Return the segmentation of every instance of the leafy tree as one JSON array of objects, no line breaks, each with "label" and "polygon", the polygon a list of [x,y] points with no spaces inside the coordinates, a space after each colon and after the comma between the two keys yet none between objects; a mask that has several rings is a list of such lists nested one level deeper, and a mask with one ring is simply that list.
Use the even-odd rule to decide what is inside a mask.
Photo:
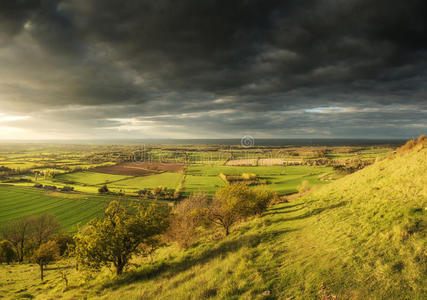
[{"label": "leafy tree", "polygon": [[8,240],[13,246],[17,255],[18,261],[21,262],[23,261],[26,247],[30,238],[31,230],[31,226],[33,221],[33,217],[29,216],[25,216],[10,221],[4,224],[2,228],[2,235],[3,239]]},{"label": "leafy tree", "polygon": [[2,263],[4,262],[8,264],[13,261],[16,257],[16,253],[12,244],[12,243],[6,240],[0,242],[0,263]]},{"label": "leafy tree", "polygon": [[168,225],[169,208],[167,207],[153,204],[149,206],[143,205],[138,206],[134,212],[121,205],[118,201],[111,201],[105,212],[105,216],[103,220],[93,220],[75,236],[75,252],[78,263],[94,269],[98,269],[103,266],[109,266],[113,264],[117,275],[121,274],[124,268],[129,262],[133,255],[144,253],[143,248],[155,242],[154,237],[164,232]]},{"label": "leafy tree", "polygon": [[54,241],[48,241],[48,242],[41,244],[39,248],[34,252],[32,257],[32,261],[36,263],[40,266],[40,273],[41,281],[43,281],[44,277],[44,267],[48,264],[54,262],[58,257],[59,253],[59,249],[57,243]]}]

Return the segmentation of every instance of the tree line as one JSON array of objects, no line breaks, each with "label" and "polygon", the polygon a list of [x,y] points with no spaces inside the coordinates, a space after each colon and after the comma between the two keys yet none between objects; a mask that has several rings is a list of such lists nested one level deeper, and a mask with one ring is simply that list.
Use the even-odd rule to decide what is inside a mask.
[{"label": "tree line", "polygon": [[0,263],[10,263],[15,261],[20,263],[25,262],[32,262],[37,263],[40,267],[42,281],[44,267],[49,263],[53,261],[58,257],[63,256],[66,252],[68,248],[73,242],[72,236],[63,232],[61,223],[57,220],[55,216],[50,214],[44,214],[40,216],[32,216],[34,215],[25,216],[12,220],[4,224],[1,229],[0,256]]},{"label": "tree line", "polygon": [[77,268],[97,271],[106,266],[113,267],[116,274],[120,275],[126,268],[134,255],[151,256],[155,250],[167,244],[176,242],[183,248],[189,247],[203,235],[220,228],[225,236],[229,235],[234,224],[251,217],[258,216],[266,210],[273,196],[271,192],[262,187],[250,188],[246,185],[239,183],[228,185],[218,191],[212,199],[208,198],[205,193],[197,193],[181,201],[172,208],[167,204],[156,202],[151,204],[144,201],[126,205],[118,201],[111,201],[105,210],[103,218],[92,220],[86,225],[78,229],[78,233],[73,236],[63,233],[61,225],[53,215],[45,214],[41,216],[28,216],[9,221],[1,227],[0,262],[9,263],[14,262],[33,262],[39,264],[41,277],[43,281],[43,271],[46,265],[65,255],[74,256]]}]

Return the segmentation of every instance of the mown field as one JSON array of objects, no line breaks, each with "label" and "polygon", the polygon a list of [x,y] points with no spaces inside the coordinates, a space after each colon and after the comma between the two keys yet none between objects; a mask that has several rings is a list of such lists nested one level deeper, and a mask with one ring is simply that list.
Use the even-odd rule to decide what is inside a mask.
[{"label": "mown field", "polygon": [[75,232],[79,223],[83,225],[96,216],[101,216],[108,202],[113,198],[108,196],[86,195],[86,194],[51,192],[42,191],[30,188],[9,186],[0,185],[0,225],[9,220],[26,215],[40,215],[46,213],[54,214],[63,225],[65,230],[71,232]]}]

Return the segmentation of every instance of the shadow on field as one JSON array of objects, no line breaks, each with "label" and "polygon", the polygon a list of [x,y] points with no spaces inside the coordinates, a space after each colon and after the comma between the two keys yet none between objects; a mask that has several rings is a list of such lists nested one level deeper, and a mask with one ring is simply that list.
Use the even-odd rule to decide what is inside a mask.
[{"label": "shadow on field", "polygon": [[[347,201],[343,201],[329,206],[317,208],[315,208],[297,216],[286,218],[282,218],[270,221],[272,222],[270,223],[278,223],[295,220],[299,220],[307,218],[312,216],[317,215],[327,210],[328,210],[344,206],[348,203]],[[287,212],[282,212],[285,213]]]},{"label": "shadow on field", "polygon": [[66,265],[62,266],[56,266],[48,267],[44,267],[44,270],[62,270],[75,269],[75,265]]},{"label": "shadow on field", "polygon": [[225,256],[227,254],[238,250],[243,247],[247,247],[251,248],[255,247],[262,242],[267,242],[274,239],[283,234],[297,230],[294,229],[287,229],[268,232],[261,234],[251,234],[238,238],[220,243],[219,246],[212,248],[200,250],[200,252],[195,252],[196,249],[189,249],[186,256],[180,260],[164,261],[145,266],[144,269],[131,271],[116,279],[103,285],[102,288],[117,288],[124,284],[153,279],[165,273],[170,273],[167,275],[172,276],[176,273],[182,272],[187,270],[198,264],[204,264],[217,257]]},{"label": "shadow on field", "polygon": [[298,208],[289,210],[285,210],[288,208],[282,208],[281,210],[277,210],[279,209],[270,212],[270,211],[267,212],[263,215],[265,216],[279,214],[283,214],[295,212],[299,211],[303,209],[304,209],[304,207],[300,207]]},{"label": "shadow on field", "polygon": [[281,210],[295,207],[303,205],[305,203],[300,203],[296,204],[277,207],[269,208],[268,211],[270,211]]}]

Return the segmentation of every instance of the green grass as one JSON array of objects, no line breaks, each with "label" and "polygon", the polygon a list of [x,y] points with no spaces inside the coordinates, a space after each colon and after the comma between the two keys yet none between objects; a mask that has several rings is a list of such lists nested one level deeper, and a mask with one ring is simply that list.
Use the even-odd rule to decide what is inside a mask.
[{"label": "green grass", "polygon": [[[45,180],[41,179],[36,182],[43,184],[58,184],[74,186],[77,191],[89,193],[97,193],[98,188],[104,184],[106,184],[111,191],[116,192],[122,191],[127,194],[134,194],[138,191],[145,188],[154,188],[160,186],[175,189],[184,175],[181,173],[175,173],[167,172],[158,174],[143,176],[130,176],[116,175],[92,172],[76,172],[74,173],[70,173],[58,175],[51,179]],[[23,183],[22,185],[30,186],[34,184]]]},{"label": "green grass", "polygon": [[153,188],[161,186],[166,188],[175,189],[183,177],[184,175],[181,173],[176,173],[167,172],[158,174],[131,178],[114,182],[114,183],[108,185],[109,189],[116,190],[122,189],[126,191],[131,191],[135,192],[142,189],[147,188]]},{"label": "green grass", "polygon": [[200,190],[204,190],[211,194],[220,186],[224,186],[218,179],[220,173],[231,175],[240,175],[243,173],[255,173],[259,178],[267,180],[269,189],[282,195],[297,192],[297,189],[303,180],[308,180],[311,186],[325,184],[326,182],[319,179],[319,176],[326,173],[333,173],[332,168],[328,167],[294,166],[256,166],[252,167],[236,166],[221,166],[199,165],[190,165],[187,169],[187,177],[184,186],[186,193],[191,193]]},{"label": "green grass", "polygon": [[117,175],[100,173],[92,172],[75,172],[71,173],[63,174],[55,176],[54,181],[57,181],[67,183],[75,183],[89,185],[101,185],[105,183],[109,183],[130,178],[132,178],[132,176]]},{"label": "green grass", "polygon": [[122,277],[114,278],[107,269],[95,279],[85,283],[85,275],[70,268],[70,287],[64,291],[65,286],[54,267],[47,271],[47,283],[39,284],[35,266],[21,265],[10,267],[0,266],[0,282],[6,282],[0,289],[0,296],[14,297],[27,293],[45,299],[77,299],[85,297],[107,299],[198,299],[208,298],[223,299],[288,299],[331,299],[334,295],[341,299],[424,299],[427,292],[427,175],[427,149],[418,152],[414,151],[400,157],[384,160],[323,187],[301,199],[271,207],[263,216],[235,226],[229,236],[219,240],[214,231],[187,250],[180,250],[173,245],[159,250],[152,264],[146,259],[137,259],[132,267]]},{"label": "green grass", "polygon": [[63,225],[66,230],[72,232],[76,231],[78,223],[85,224],[91,219],[97,216],[101,216],[106,205],[112,198],[103,196],[96,196],[80,194],[70,194],[54,192],[47,192],[29,188],[8,186],[0,186],[0,225],[7,221],[21,216],[33,214],[38,215],[45,213],[54,214]]},{"label": "green grass", "polygon": [[204,176],[186,175],[184,186],[184,191],[185,195],[188,195],[199,192],[204,192],[210,195],[215,194],[216,190],[221,187],[225,186],[225,182],[218,176]]}]

